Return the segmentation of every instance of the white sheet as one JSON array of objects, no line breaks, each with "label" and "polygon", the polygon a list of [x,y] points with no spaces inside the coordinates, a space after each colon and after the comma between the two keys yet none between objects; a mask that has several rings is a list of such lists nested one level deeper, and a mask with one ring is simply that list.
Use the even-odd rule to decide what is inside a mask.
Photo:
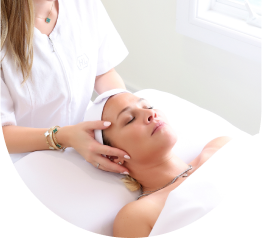
[{"label": "white sheet", "polygon": [[[245,192],[245,188],[249,187],[255,183],[260,184],[262,178],[260,165],[262,160],[262,136],[257,135],[252,137],[243,139],[234,139],[229,142],[219,150],[205,163],[178,187],[169,194],[164,207],[149,236],[159,235],[173,231],[190,224],[191,223],[202,217],[216,207],[223,207],[227,201],[232,202],[230,198],[239,192]],[[249,192],[250,197],[256,196],[261,196],[261,192],[256,188]],[[250,223],[250,217],[243,216],[243,219]],[[234,219],[234,214],[231,213],[232,219]],[[252,201],[244,201],[246,204]],[[241,197],[236,198],[241,200]]]},{"label": "white sheet", "polygon": [[37,198],[52,211],[67,221],[83,229],[104,235],[113,235],[113,223],[116,215],[121,208],[128,203],[133,201],[137,198],[139,191],[135,192],[131,192],[125,188],[121,179],[123,175],[103,171],[97,169],[92,165],[87,162],[72,148],[68,148],[65,152],[55,151],[38,151],[30,154],[20,160],[14,164],[19,174],[25,183]]}]

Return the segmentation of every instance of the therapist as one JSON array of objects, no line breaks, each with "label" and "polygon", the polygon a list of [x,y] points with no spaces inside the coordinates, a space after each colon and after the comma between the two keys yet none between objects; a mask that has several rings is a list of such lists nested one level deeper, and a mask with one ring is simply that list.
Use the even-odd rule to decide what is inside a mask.
[{"label": "therapist", "polygon": [[112,23],[105,9],[100,0],[1,0],[1,57],[2,61],[1,68],[1,117],[3,133],[7,148],[14,163],[31,151],[46,150],[56,150],[59,154],[68,147],[72,147],[96,168],[112,172],[128,174],[127,169],[102,156],[103,154],[113,158],[131,159],[125,151],[99,144],[94,138],[94,129],[104,129],[110,127],[110,122],[98,121],[91,121],[83,122],[85,112],[89,103],[94,89],[99,94],[115,88],[125,88],[124,82],[114,68],[128,55],[128,51]]}]

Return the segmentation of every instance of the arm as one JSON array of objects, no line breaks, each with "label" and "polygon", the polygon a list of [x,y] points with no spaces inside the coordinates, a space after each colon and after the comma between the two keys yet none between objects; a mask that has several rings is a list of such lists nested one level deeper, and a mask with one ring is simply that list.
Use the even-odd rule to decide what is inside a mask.
[{"label": "arm", "polygon": [[[49,128],[34,128],[24,127],[11,125],[9,126],[3,126],[2,128],[4,137],[8,152],[11,154],[14,153],[23,153],[35,151],[40,150],[47,150],[49,149],[44,134]],[[68,128],[71,126],[65,126],[67,127],[60,128],[58,133],[56,135],[57,141],[63,145],[63,146],[70,147],[68,143],[69,140],[68,135]],[[51,145],[49,137],[48,138],[49,144]]]},{"label": "arm", "polygon": [[147,215],[148,213],[145,206],[141,206],[143,205],[137,201],[128,204],[120,210],[115,219],[113,229],[113,236],[116,237],[125,237],[129,238],[140,237],[148,237],[152,229],[149,224],[148,218]]},{"label": "arm", "polygon": [[[58,142],[63,146],[68,147],[72,147],[80,154],[84,157],[84,159],[96,167],[98,162],[100,164],[99,169],[112,172],[118,173],[129,172],[126,168],[111,161],[103,157],[102,154],[120,157],[124,158],[124,155],[128,155],[126,152],[119,149],[99,144],[94,138],[94,129],[99,129],[101,130],[109,127],[104,125],[104,121],[86,121],[70,126],[65,126],[58,129],[58,133],[56,133],[56,138]],[[15,153],[22,153],[35,151],[40,150],[49,150],[44,134],[49,128],[32,128],[16,126],[12,125],[13,126],[2,126],[3,133],[7,148],[10,154]]]},{"label": "arm", "polygon": [[95,82],[95,91],[99,94],[100,94],[106,91],[117,88],[121,88],[126,89],[125,85],[122,79],[115,69],[114,68],[110,70],[107,73],[97,76]]}]

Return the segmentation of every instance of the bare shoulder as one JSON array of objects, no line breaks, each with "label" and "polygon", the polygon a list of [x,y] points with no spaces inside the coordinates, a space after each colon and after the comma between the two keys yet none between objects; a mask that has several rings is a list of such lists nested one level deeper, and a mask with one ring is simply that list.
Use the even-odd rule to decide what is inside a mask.
[{"label": "bare shoulder", "polygon": [[222,137],[218,137],[209,142],[204,148],[203,150],[206,149],[214,148],[215,149],[220,149],[222,147],[232,139],[231,137],[225,136],[220,136]]},{"label": "bare shoulder", "polygon": [[115,219],[113,229],[113,236],[116,237],[128,237],[126,238],[133,237],[146,237],[150,234],[151,230],[151,228],[148,222],[147,215],[148,210],[148,206],[145,205],[143,199],[142,199],[130,203],[126,205],[120,210]]},{"label": "bare shoulder", "polygon": [[226,136],[221,136],[223,137],[218,137],[214,139],[208,143],[206,145],[203,149],[200,155],[200,156],[202,163],[209,159],[210,157],[225,145],[233,138]]}]

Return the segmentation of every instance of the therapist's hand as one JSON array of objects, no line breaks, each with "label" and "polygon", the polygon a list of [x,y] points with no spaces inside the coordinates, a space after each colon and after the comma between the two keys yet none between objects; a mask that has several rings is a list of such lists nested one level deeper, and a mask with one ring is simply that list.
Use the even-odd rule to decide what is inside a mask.
[{"label": "therapist's hand", "polygon": [[[61,134],[60,135],[64,134],[63,140],[68,140],[64,144],[74,148],[78,153],[82,155],[85,159],[87,161],[96,167],[98,163],[100,164],[98,168],[106,171],[118,173],[127,174],[128,172],[127,168],[113,162],[107,158],[101,155],[113,156],[113,158],[117,157],[122,160],[128,160],[129,155],[126,152],[119,149],[104,145],[102,145],[94,139],[94,129],[101,130],[105,129],[109,127],[104,125],[105,121],[85,121],[72,126],[67,126],[60,128]],[[57,140],[60,142],[58,137]],[[57,137],[59,134],[57,132]],[[61,143],[63,145],[62,140]]]}]

